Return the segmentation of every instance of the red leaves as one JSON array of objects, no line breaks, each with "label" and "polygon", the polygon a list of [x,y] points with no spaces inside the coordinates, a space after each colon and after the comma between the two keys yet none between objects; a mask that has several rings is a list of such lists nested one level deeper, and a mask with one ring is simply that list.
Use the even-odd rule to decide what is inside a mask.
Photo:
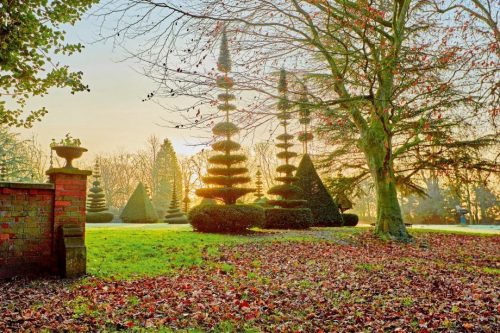
[{"label": "red leaves", "polygon": [[[317,241],[285,242],[258,242],[220,249],[220,258],[204,266],[181,270],[174,276],[141,279],[134,281],[108,281],[93,279],[72,286],[56,280],[30,282],[19,280],[0,284],[0,331],[47,330],[93,331],[102,330],[169,327],[175,330],[197,327],[207,330],[213,329],[222,322],[229,321],[237,332],[250,327],[263,331],[292,332],[372,331],[417,332],[448,331],[475,331],[494,332],[498,327],[500,315],[498,277],[487,270],[497,269],[499,237],[486,237],[455,235],[423,234],[418,236],[414,245],[403,245],[382,242],[367,234],[347,240],[339,240],[338,231],[310,231]],[[216,274],[221,264],[230,265],[235,268],[226,274]]]}]

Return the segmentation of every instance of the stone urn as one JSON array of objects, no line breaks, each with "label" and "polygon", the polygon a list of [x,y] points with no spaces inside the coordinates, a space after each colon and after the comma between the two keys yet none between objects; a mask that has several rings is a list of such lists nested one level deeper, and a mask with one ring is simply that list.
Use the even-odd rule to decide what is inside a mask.
[{"label": "stone urn", "polygon": [[72,165],[72,161],[82,156],[83,153],[88,151],[86,148],[75,146],[56,145],[51,148],[53,149],[59,157],[63,158],[66,160],[66,164],[63,168],[76,168]]}]

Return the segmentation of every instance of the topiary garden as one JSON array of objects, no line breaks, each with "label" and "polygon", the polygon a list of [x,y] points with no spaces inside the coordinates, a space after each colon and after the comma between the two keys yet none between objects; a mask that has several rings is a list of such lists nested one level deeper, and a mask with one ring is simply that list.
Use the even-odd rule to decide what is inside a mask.
[{"label": "topiary garden", "polygon": [[183,224],[188,223],[188,220],[186,216],[181,210],[179,207],[179,201],[177,197],[175,181],[175,178],[174,181],[172,188],[172,197],[170,205],[168,209],[164,220],[166,223],[173,224]]}]

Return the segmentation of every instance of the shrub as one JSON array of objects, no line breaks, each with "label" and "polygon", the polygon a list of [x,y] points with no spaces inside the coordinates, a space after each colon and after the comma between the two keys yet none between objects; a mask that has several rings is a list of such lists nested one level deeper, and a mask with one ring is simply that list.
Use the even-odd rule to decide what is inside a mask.
[{"label": "shrub", "polygon": [[262,226],[264,222],[265,216],[263,208],[251,205],[199,205],[192,208],[189,213],[189,221],[195,231],[206,232],[242,232],[251,227],[258,226]]},{"label": "shrub", "polygon": [[344,223],[343,226],[356,226],[358,223],[359,219],[357,215],[355,214],[342,214],[343,219]]},{"label": "shrub", "polygon": [[306,208],[271,208],[265,210],[265,221],[264,228],[271,229],[306,229],[313,225],[313,218],[310,209]]},{"label": "shrub", "polygon": [[115,216],[111,213],[107,212],[100,212],[96,213],[87,213],[86,216],[86,223],[108,223],[112,221],[114,217]]},{"label": "shrub", "polygon": [[143,184],[139,183],[136,189],[131,196],[122,212],[120,217],[124,223],[153,223],[158,222],[158,216],[152,203],[147,194]]},{"label": "shrub", "polygon": [[309,155],[305,154],[300,163],[296,174],[297,180],[294,184],[302,190],[302,194],[297,198],[302,199],[307,199],[306,207],[310,208],[312,212],[314,220],[314,226],[342,226],[342,220],[339,209],[324,185],[316,170],[312,161]]}]

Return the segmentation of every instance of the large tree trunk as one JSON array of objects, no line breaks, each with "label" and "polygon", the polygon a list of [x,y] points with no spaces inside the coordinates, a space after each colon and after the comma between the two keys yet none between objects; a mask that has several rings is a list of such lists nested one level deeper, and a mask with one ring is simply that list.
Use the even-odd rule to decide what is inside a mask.
[{"label": "large tree trunk", "polygon": [[362,148],[367,159],[370,170],[375,186],[375,192],[377,200],[377,212],[375,233],[385,239],[392,239],[405,242],[411,241],[412,237],[408,233],[405,227],[398,199],[392,159],[391,138],[387,137],[382,129],[375,126],[369,129],[369,133],[363,135],[360,141]]}]

